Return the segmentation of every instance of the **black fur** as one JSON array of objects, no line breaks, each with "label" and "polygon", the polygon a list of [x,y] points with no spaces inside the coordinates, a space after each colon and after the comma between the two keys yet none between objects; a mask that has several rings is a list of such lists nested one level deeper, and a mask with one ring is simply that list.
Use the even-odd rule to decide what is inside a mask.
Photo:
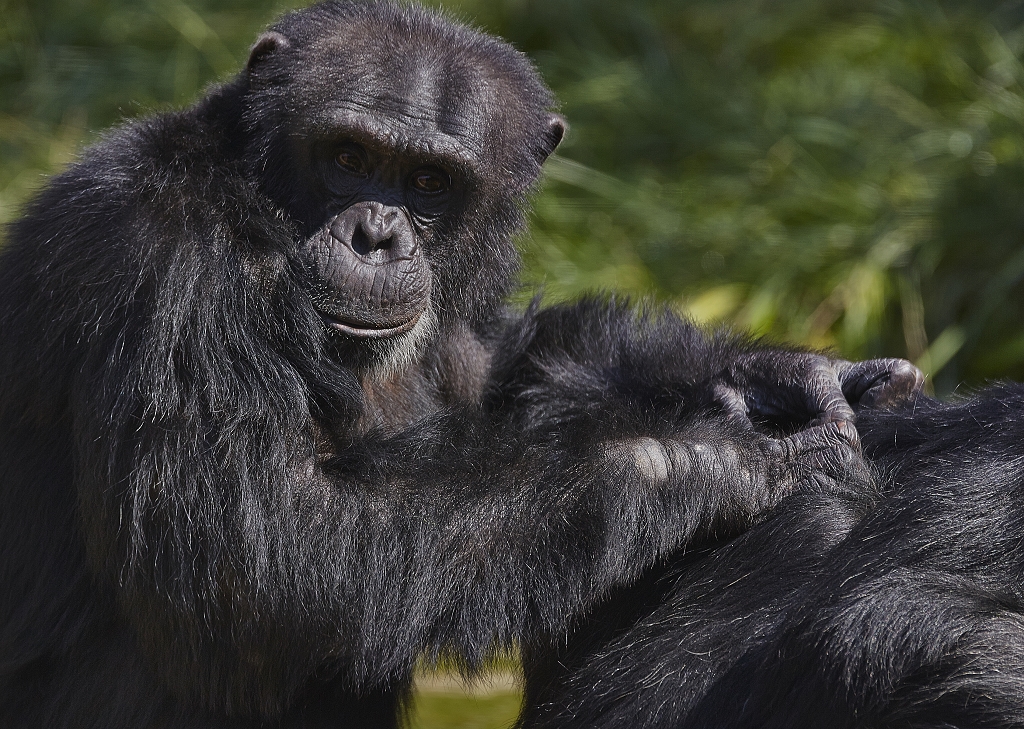
[{"label": "black fur", "polygon": [[[0,267],[0,725],[7,727],[393,726],[418,655],[452,653],[473,667],[499,646],[541,644],[599,598],[684,545],[737,534],[801,482],[829,483],[857,466],[855,443],[840,385],[871,390],[873,380],[816,355],[774,351],[724,335],[711,337],[668,314],[645,314],[604,299],[515,316],[502,307],[518,261],[512,239],[523,223],[527,195],[564,128],[531,64],[507,45],[415,7],[331,1],[285,17],[255,44],[248,68],[191,108],[138,121],[113,131],[45,189],[12,228]],[[354,126],[364,143],[382,148],[394,164],[420,159],[451,172],[455,194],[441,212],[412,221],[432,280],[427,312],[412,331],[371,340],[339,333],[323,309],[345,292],[309,263],[326,220],[345,206],[324,182],[316,147]],[[777,439],[760,435],[745,416],[748,407],[784,428],[816,427]]]},{"label": "black fur", "polygon": [[526,727],[1024,727],[1024,385],[1006,385],[948,404],[924,398],[892,412],[864,410],[858,421],[866,453],[874,463],[881,489],[794,495],[780,504],[775,514],[731,542],[677,558],[673,567],[647,574],[636,589],[624,589],[581,624],[566,646],[529,657]]}]

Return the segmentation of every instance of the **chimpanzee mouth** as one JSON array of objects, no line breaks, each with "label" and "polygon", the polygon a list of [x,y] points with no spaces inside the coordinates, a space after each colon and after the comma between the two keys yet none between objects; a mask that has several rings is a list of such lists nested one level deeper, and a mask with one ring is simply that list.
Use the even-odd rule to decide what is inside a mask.
[{"label": "chimpanzee mouth", "polygon": [[347,318],[343,319],[335,315],[320,311],[321,316],[329,327],[350,336],[361,338],[386,338],[406,332],[413,328],[422,315],[422,311],[417,313],[409,320],[394,326],[381,326],[376,323],[358,321]]}]

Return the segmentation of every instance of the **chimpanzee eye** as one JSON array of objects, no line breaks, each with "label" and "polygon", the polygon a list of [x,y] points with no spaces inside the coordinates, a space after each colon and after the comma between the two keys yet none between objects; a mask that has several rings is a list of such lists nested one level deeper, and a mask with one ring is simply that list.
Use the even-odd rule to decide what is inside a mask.
[{"label": "chimpanzee eye", "polygon": [[440,170],[434,169],[417,170],[412,176],[411,181],[413,188],[419,192],[427,194],[437,194],[442,193],[448,190],[450,186],[450,181],[447,175]]},{"label": "chimpanzee eye", "polygon": [[335,160],[339,167],[352,174],[362,176],[367,174],[366,164],[358,151],[352,148],[347,148],[338,152]]}]

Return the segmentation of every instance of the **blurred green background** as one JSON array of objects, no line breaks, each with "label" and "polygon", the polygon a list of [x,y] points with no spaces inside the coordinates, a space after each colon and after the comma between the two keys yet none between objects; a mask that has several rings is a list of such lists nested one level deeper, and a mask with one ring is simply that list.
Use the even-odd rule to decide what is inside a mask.
[{"label": "blurred green background", "polygon": [[[454,15],[507,38],[533,58],[558,96],[572,127],[566,142],[549,165],[529,236],[524,240],[526,289],[541,284],[552,301],[595,288],[610,288],[660,300],[701,321],[723,321],[784,340],[833,348],[847,357],[907,356],[927,371],[938,394],[996,377],[1024,378],[1024,68],[1024,3],[1018,1],[660,0],[453,0],[444,3]],[[122,119],[191,102],[204,86],[237,70],[258,30],[291,3],[282,0],[0,0],[0,223],[10,221],[33,191],[106,127]],[[514,695],[477,705],[468,724],[457,719],[442,691],[423,694],[413,710],[415,726],[498,726],[514,713]]]}]

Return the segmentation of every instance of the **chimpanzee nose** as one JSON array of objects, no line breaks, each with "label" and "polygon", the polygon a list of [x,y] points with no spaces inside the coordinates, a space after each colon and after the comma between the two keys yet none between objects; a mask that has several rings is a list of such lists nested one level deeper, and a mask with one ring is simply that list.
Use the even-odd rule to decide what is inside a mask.
[{"label": "chimpanzee nose", "polygon": [[357,221],[352,236],[351,245],[354,251],[360,255],[367,255],[375,250],[391,248],[394,243],[395,231],[395,223],[399,213],[395,210],[375,205],[365,207],[362,215]]},{"label": "chimpanzee nose", "polygon": [[371,201],[363,201],[352,206],[340,214],[330,225],[330,234],[338,241],[346,245],[359,256],[370,261],[384,262],[390,260],[404,258],[415,254],[417,249],[415,233],[409,221],[400,208]]}]

